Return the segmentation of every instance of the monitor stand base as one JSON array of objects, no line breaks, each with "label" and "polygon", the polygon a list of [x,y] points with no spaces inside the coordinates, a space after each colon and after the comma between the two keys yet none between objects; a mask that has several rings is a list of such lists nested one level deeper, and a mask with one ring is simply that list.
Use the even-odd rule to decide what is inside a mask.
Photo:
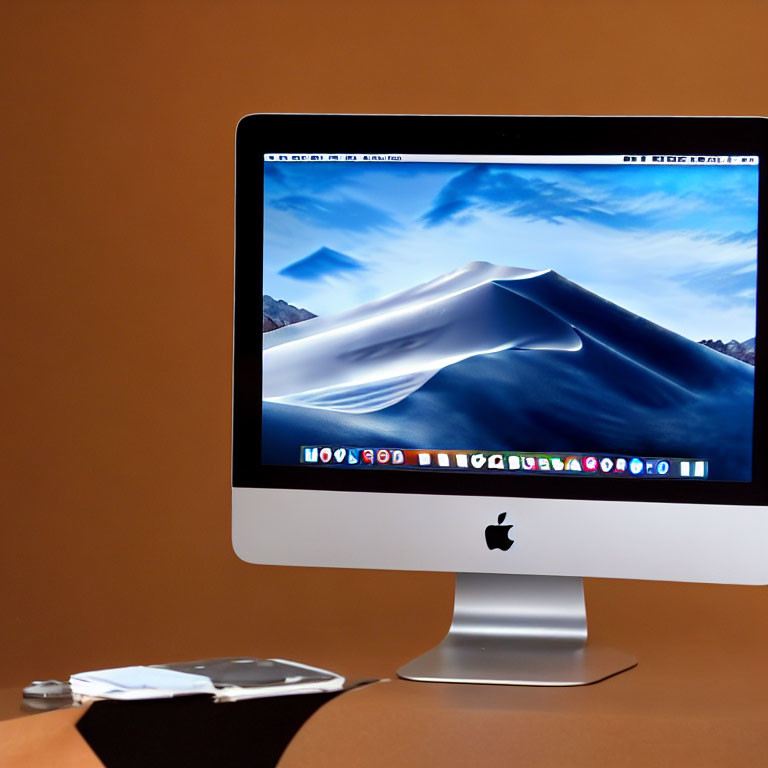
[{"label": "monitor stand base", "polygon": [[573,686],[593,683],[634,667],[637,663],[636,659],[619,651],[586,643],[587,627],[582,578],[571,577],[508,575],[457,573],[453,622],[447,635],[437,647],[408,663],[397,672],[400,677],[415,681],[547,686]]}]

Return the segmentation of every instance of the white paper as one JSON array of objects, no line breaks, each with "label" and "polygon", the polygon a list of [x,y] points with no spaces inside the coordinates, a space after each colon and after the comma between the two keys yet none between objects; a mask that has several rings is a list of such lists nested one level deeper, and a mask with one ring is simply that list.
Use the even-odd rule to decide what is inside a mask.
[{"label": "white paper", "polygon": [[206,693],[215,694],[216,690],[209,677],[148,666],[133,666],[81,673],[71,676],[70,681],[73,695],[113,699],[142,699],[159,698]]}]

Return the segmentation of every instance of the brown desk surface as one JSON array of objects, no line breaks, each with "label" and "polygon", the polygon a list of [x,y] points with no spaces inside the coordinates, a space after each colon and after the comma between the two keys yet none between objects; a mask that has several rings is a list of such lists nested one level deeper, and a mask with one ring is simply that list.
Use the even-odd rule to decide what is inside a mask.
[{"label": "brown desk surface", "polygon": [[[394,678],[395,668],[406,659],[383,638],[378,649],[336,651],[322,648],[305,660],[336,668],[350,678],[371,674],[392,677],[391,681],[348,693],[326,704],[301,730],[283,755],[280,768],[316,766],[476,765],[570,766],[745,766],[768,765],[768,617],[765,588],[692,585],[629,584],[595,582],[587,589],[594,615],[593,638],[636,654],[639,667],[592,686],[569,688],[539,688],[411,683]],[[0,723],[0,765],[13,767],[43,764],[88,766],[98,764],[73,727],[82,710],[65,710],[19,718],[19,688],[0,691],[0,717],[13,718]],[[633,594],[633,612],[615,603],[621,594]]]}]

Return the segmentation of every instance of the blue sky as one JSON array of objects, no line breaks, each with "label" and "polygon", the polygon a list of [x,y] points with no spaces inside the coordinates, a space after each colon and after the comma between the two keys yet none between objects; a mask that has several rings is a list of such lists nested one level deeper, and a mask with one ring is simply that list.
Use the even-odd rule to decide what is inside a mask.
[{"label": "blue sky", "polygon": [[406,163],[267,163],[265,173],[264,292],[319,315],[330,315],[432,279],[474,260],[534,269],[550,269],[624,307],[690,338],[748,339],[754,336],[758,167],[720,166],[581,166]]}]

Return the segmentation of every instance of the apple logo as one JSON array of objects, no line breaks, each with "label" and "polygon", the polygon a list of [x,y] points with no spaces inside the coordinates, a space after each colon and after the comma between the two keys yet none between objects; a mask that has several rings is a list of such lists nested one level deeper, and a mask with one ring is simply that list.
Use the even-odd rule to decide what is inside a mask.
[{"label": "apple logo", "polygon": [[487,545],[490,550],[495,549],[506,551],[514,544],[514,540],[509,540],[509,531],[513,524],[503,525],[502,524],[506,516],[506,511],[498,515],[497,525],[490,525],[485,528],[485,537]]}]

